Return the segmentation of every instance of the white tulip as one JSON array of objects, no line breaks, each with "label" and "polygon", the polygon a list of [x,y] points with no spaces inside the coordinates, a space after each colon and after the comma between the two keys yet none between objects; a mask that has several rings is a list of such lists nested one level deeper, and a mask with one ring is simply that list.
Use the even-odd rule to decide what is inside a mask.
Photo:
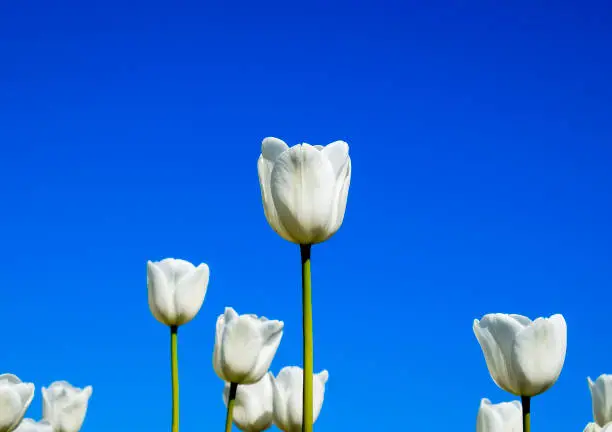
[{"label": "white tulip", "polygon": [[51,424],[55,432],[77,432],[81,429],[86,413],[88,406],[88,402],[93,390],[91,386],[88,386],[83,389],[75,387],[65,381],[55,381],[48,388],[42,387],[43,403],[43,418]]},{"label": "white tulip", "polygon": [[209,267],[204,263],[200,264],[197,268],[189,262],[179,259],[167,258],[158,262],[147,261],[147,280],[149,307],[155,318],[162,323],[169,326],[180,326],[192,320],[199,311],[203,303],[209,280]]},{"label": "white tulip", "polygon": [[[241,431],[248,432],[260,432],[266,430],[271,427],[273,419],[272,415],[273,409],[273,377],[269,374],[265,374],[262,379],[256,383],[248,385],[238,385],[237,388],[233,413],[233,422]],[[230,387],[230,383],[226,383],[224,388],[223,399],[226,406],[228,402]]]},{"label": "white tulip", "polygon": [[589,378],[587,378],[592,398],[592,407],[594,420],[598,425],[602,427],[608,423],[612,422],[612,375],[602,374],[594,382]]},{"label": "white tulip", "polygon": [[51,424],[45,420],[38,421],[38,422],[32,419],[26,418],[20,423],[15,432],[53,432],[53,428]]},{"label": "white tulip", "polygon": [[597,423],[591,422],[592,423],[588,423],[583,432],[612,432],[612,422],[607,423],[604,427],[599,426]]},{"label": "white tulip", "polygon": [[328,239],[340,228],[344,217],[351,175],[351,161],[348,154],[349,148],[345,141],[336,141],[326,146],[314,146],[303,144],[290,147],[280,139],[269,137],[262,141],[262,152],[258,162],[258,172],[265,215],[270,226],[283,238],[296,244],[313,244],[322,242]]},{"label": "white tulip", "polygon": [[24,383],[16,376],[12,374],[0,374],[0,432],[11,432],[17,427],[24,417],[25,413],[33,399],[35,386],[31,383]]},{"label": "white tulip", "polygon": [[490,375],[496,384],[501,388],[515,395],[531,397],[542,393],[548,389],[557,381],[565,360],[567,341],[567,329],[565,319],[559,313],[548,318],[539,318],[533,321],[526,317],[519,315],[495,314],[486,314],[481,321],[474,320],[473,329],[482,349]]},{"label": "white tulip", "polygon": [[476,432],[522,432],[522,410],[521,403],[517,401],[494,404],[484,397],[481,401],[477,417],[477,421]]},{"label": "white tulip", "polygon": [[[274,380],[273,414],[274,422],[278,428],[285,432],[301,432],[302,428],[303,414],[303,371],[301,367],[290,366],[282,369]],[[313,374],[313,425],[320,413],[324,399],[325,385],[328,380],[328,371],[324,370],[317,374]]]},{"label": "white tulip", "polygon": [[271,320],[251,314],[239,316],[233,308],[227,307],[223,315],[219,316],[216,325],[215,343],[213,357],[213,366],[217,375],[225,381],[238,384],[255,384],[267,373],[282,338],[284,322],[275,320]]}]

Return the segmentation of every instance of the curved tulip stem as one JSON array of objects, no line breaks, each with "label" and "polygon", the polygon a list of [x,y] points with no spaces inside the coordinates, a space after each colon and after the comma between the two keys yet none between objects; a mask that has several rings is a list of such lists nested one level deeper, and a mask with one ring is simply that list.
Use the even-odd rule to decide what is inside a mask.
[{"label": "curved tulip stem", "polygon": [[530,432],[530,399],[532,399],[528,396],[521,396],[521,400],[523,417],[523,429],[522,427],[523,432]]},{"label": "curved tulip stem", "polygon": [[311,284],[311,265],[310,261],[311,245],[300,245],[302,269],[302,295],[303,317],[303,413],[302,432],[312,432],[313,428],[313,338]]},{"label": "curved tulip stem", "polygon": [[170,326],[171,334],[171,367],[172,389],[172,421],[171,432],[179,432],[179,391],[178,368],[178,349],[177,338],[178,326]]},{"label": "curved tulip stem", "polygon": [[232,382],[230,385],[228,400],[227,405],[227,411],[225,428],[225,432],[231,432],[232,426],[233,412],[238,384]]}]

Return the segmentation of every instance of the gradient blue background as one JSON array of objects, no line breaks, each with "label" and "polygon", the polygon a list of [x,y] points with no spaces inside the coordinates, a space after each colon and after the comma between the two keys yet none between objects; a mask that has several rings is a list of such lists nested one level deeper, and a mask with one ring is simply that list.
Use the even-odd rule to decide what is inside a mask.
[{"label": "gradient blue background", "polygon": [[287,329],[271,370],[301,363],[299,248],[280,239],[267,225],[262,209],[256,167],[262,137],[273,135],[292,143],[326,143],[342,138],[351,144],[353,175],[345,223],[334,239],[313,249],[315,370],[330,370],[324,407],[316,426],[317,432],[376,430],[473,430],[481,396],[497,402],[512,399],[491,382],[471,322],[489,312],[521,313],[533,317],[562,312],[567,319],[569,344],[565,367],[555,387],[532,402],[534,431],[580,431],[592,417],[586,377],[612,371],[610,304],[612,281],[612,173],[611,9],[603,2],[314,2],[213,2],[41,1],[4,1],[0,7],[0,258],[3,347],[0,368],[38,385],[28,417],[40,418],[42,399],[39,388],[59,379],[95,387],[83,432],[168,431],[170,422],[168,330],[152,318],[147,303],[145,262],[171,256],[210,264],[212,280],[200,315],[180,330],[181,431],[221,431],[225,416],[221,383],[211,368],[215,321],[225,306],[284,320]]}]

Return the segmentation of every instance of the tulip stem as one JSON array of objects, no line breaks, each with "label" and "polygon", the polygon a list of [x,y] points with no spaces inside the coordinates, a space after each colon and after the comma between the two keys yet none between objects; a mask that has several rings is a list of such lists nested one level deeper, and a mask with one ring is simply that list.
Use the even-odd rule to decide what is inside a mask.
[{"label": "tulip stem", "polygon": [[528,396],[521,396],[521,400],[523,417],[523,426],[522,431],[525,432],[530,432],[530,401],[532,399]]},{"label": "tulip stem", "polygon": [[231,432],[232,428],[233,412],[235,401],[238,384],[231,382],[230,385],[228,400],[227,405],[227,412],[226,417],[225,432]]},{"label": "tulip stem", "polygon": [[178,368],[178,349],[177,338],[178,326],[170,326],[171,336],[171,367],[172,389],[172,423],[171,432],[179,432],[179,391]]},{"label": "tulip stem", "polygon": [[303,317],[303,413],[302,432],[312,432],[313,428],[313,335],[312,312],[311,273],[311,264],[310,260],[311,250],[311,245],[300,245],[302,269],[302,295]]}]

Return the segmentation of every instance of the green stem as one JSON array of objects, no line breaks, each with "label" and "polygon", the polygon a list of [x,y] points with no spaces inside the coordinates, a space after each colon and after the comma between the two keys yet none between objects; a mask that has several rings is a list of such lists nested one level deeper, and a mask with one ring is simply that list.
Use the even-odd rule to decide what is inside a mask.
[{"label": "green stem", "polygon": [[231,432],[232,428],[233,412],[238,384],[232,382],[230,385],[228,400],[227,407],[227,411],[225,428],[225,432]]},{"label": "green stem", "polygon": [[178,326],[170,326],[171,336],[171,366],[172,388],[172,423],[171,432],[179,432],[179,390],[178,367],[178,349],[177,338]]},{"label": "green stem", "polygon": [[530,432],[530,402],[531,398],[528,396],[521,396],[521,400],[523,417],[523,429],[522,427],[523,432]]},{"label": "green stem", "polygon": [[312,432],[313,428],[313,339],[311,277],[311,266],[310,259],[311,245],[300,245],[302,269],[302,295],[303,317],[303,415],[302,432]]}]

